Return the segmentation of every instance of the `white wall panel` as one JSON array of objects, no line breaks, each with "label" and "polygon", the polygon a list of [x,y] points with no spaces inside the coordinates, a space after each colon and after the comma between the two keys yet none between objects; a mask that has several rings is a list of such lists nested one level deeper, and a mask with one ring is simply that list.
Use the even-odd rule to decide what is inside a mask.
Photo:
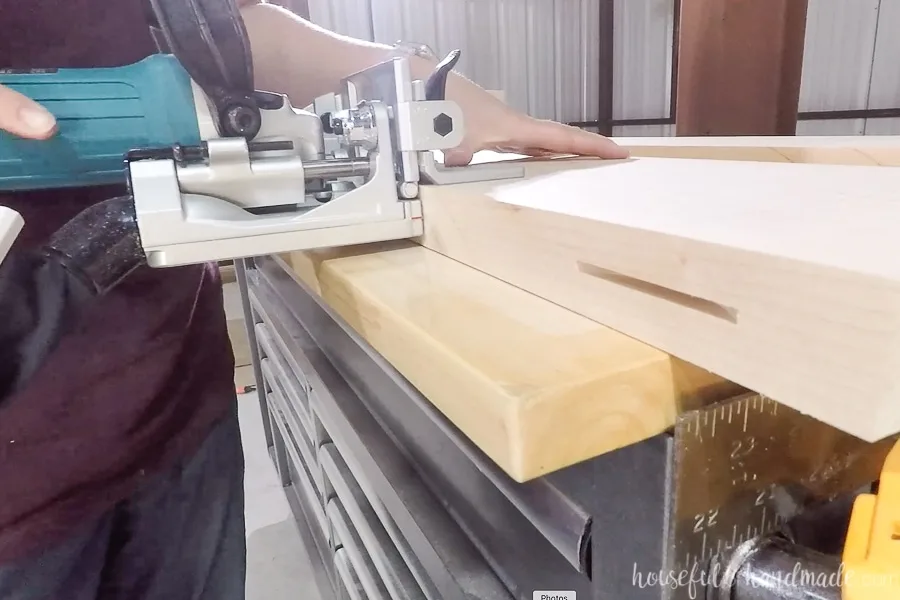
[{"label": "white wall panel", "polygon": [[[554,56],[554,96],[555,110],[547,116],[564,122],[596,120],[598,103],[597,88],[599,80],[599,5],[597,1],[586,3],[579,0],[559,0],[555,3],[554,26],[555,51]],[[595,10],[589,10],[587,5],[593,6]]]},{"label": "white wall panel", "polygon": [[401,41],[421,41],[428,40],[432,41],[436,39],[435,2],[419,0],[370,0],[372,6],[373,40],[381,43],[392,44]]},{"label": "white wall panel", "polygon": [[335,32],[361,39],[372,40],[371,1],[378,2],[382,0],[309,0],[310,20],[315,23]]},{"label": "white wall panel", "polygon": [[804,56],[799,107],[801,111],[814,111],[864,109],[867,105],[878,18],[880,0],[809,0]]},{"label": "white wall panel", "polygon": [[864,135],[865,121],[861,119],[832,119],[830,120],[807,120],[799,121],[796,130],[796,135],[801,136],[830,135],[830,136],[853,135]]},{"label": "white wall panel", "polygon": [[[456,69],[483,87],[503,90],[509,104],[534,116],[565,121],[589,121],[598,119],[599,49],[599,26],[600,8],[597,0],[310,0],[311,20],[323,26],[342,33],[390,44],[400,40],[428,44],[437,54],[444,55],[457,48],[463,52]],[[662,5],[675,0],[627,0]]]},{"label": "white wall panel", "polygon": [[[599,0],[310,0],[311,19],[319,24],[342,33],[386,43],[402,40],[428,44],[441,56],[458,47],[463,51],[458,70],[484,87],[504,90],[507,103],[534,116],[565,121],[589,121],[597,119],[599,73]],[[818,111],[900,107],[900,0],[810,0],[800,98],[800,111]],[[614,0],[614,120],[669,117],[675,0]],[[896,133],[900,118],[832,121],[801,121],[796,133],[814,135]],[[617,129],[617,135],[672,135],[672,126],[637,126]]]},{"label": "white wall panel", "polygon": [[555,64],[556,29],[554,24],[555,10],[555,0],[519,0],[525,2],[527,7],[526,26],[526,45],[528,88],[528,109],[530,113],[541,118],[550,118],[554,116],[556,94],[555,87]]},{"label": "white wall panel", "polygon": [[[869,119],[866,121],[865,132],[866,135],[900,135],[900,118],[883,118],[881,119]],[[900,101],[896,104],[900,107]]]},{"label": "white wall panel", "polygon": [[498,88],[504,90],[506,103],[521,111],[530,112],[529,103],[529,89],[535,79],[529,75],[528,51],[529,39],[527,35],[528,27],[528,5],[521,0],[498,0],[498,21],[505,25],[497,32],[498,48],[498,68],[500,76]]},{"label": "white wall panel", "polygon": [[868,102],[868,108],[900,108],[900,0],[881,0],[881,4],[872,70],[871,85]]},{"label": "white wall panel", "polygon": [[[389,44],[393,44],[400,40],[406,39],[405,30],[408,22],[413,14],[420,14],[420,9],[410,13],[408,2],[401,0],[370,0],[372,7],[371,17],[373,34],[372,41]],[[433,4],[429,2],[418,2],[431,10],[430,19],[423,19],[424,23],[420,23],[419,28],[424,29],[427,24],[433,25],[434,21],[433,14]],[[433,28],[430,32],[430,39],[434,38]]]},{"label": "white wall panel", "polygon": [[613,137],[658,137],[673,136],[675,132],[675,125],[625,125],[623,126],[617,126],[613,128]]},{"label": "white wall panel", "polygon": [[615,57],[613,119],[664,118],[669,116],[675,1],[671,0],[615,0],[614,53]]}]

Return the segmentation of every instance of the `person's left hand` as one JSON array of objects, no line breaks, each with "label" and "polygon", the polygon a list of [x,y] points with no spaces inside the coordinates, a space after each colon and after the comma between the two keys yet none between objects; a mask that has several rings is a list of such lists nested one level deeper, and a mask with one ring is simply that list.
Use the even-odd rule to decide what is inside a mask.
[{"label": "person's left hand", "polygon": [[573,154],[608,159],[627,159],[629,155],[627,150],[606,137],[571,126],[556,122],[536,119],[513,109],[482,88],[464,78],[451,76],[447,82],[446,99],[455,101],[461,107],[465,121],[465,138],[458,147],[444,151],[444,162],[449,166],[468,165],[477,151],[490,150],[536,156]]}]

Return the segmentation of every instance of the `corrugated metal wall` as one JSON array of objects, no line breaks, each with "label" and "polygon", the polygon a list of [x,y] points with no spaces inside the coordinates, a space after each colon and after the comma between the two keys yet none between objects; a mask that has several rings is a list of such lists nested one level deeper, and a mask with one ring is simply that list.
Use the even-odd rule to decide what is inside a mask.
[{"label": "corrugated metal wall", "polygon": [[[486,88],[504,90],[508,103],[535,116],[569,122],[599,120],[601,64],[600,47],[600,3],[596,0],[309,0],[310,19],[324,27],[352,36],[387,43],[403,40],[429,44],[440,55],[458,47],[463,51],[458,70]],[[810,0],[800,104],[801,113],[900,108],[900,0]],[[675,0],[614,0],[614,54],[613,121],[668,118],[670,108]],[[800,120],[797,134],[900,134],[900,118],[861,118],[852,114],[836,119]],[[620,125],[613,129],[615,135],[673,135],[673,125]]]}]

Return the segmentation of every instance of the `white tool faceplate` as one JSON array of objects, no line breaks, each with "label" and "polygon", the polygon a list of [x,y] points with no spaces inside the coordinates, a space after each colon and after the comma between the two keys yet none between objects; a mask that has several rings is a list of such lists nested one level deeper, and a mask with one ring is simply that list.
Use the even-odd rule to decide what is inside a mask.
[{"label": "white tool faceplate", "polygon": [[220,138],[202,90],[194,85],[194,98],[203,145],[184,154],[128,162],[137,225],[149,265],[163,267],[311,249],[417,237],[423,233],[419,185],[522,177],[522,166],[491,165],[445,168],[434,161],[432,152],[457,147],[464,138],[464,118],[459,106],[442,98],[427,101],[424,82],[412,80],[407,59],[396,58],[347,78],[341,96],[335,95],[334,110],[322,114],[294,109],[286,96],[267,95],[258,133],[251,142],[238,137]]},{"label": "white tool faceplate", "polygon": [[4,260],[14,241],[20,232],[24,224],[22,217],[16,212],[9,208],[0,206],[0,264]]}]

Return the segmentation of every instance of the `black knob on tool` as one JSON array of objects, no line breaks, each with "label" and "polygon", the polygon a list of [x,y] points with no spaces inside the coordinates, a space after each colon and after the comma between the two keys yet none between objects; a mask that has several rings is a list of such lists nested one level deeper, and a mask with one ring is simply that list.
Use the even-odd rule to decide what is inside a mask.
[{"label": "black knob on tool", "polygon": [[449,75],[459,60],[461,52],[458,48],[448,54],[436,67],[432,74],[429,77],[425,85],[425,100],[430,101],[445,100],[446,94],[446,86]]},{"label": "black knob on tool", "polygon": [[261,124],[260,110],[271,104],[272,99],[258,93],[254,88],[253,67],[248,36],[236,0],[144,0],[149,3],[148,19],[152,34],[161,50],[172,53],[215,106],[212,115],[220,135],[227,137],[244,137],[249,140],[258,134]]},{"label": "black knob on tool", "polygon": [[258,106],[253,106],[246,104],[236,104],[231,106],[227,106],[220,112],[220,122],[223,134],[227,137],[244,137],[251,140],[259,131],[262,125],[260,112]]}]

